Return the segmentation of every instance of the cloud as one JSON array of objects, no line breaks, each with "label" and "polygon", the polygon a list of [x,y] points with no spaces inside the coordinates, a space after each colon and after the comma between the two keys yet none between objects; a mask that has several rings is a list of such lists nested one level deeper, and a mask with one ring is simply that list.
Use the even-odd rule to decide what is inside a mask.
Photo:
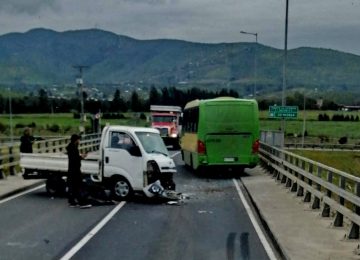
[{"label": "cloud", "polygon": [[20,14],[22,13],[32,15],[36,14],[45,8],[55,8],[56,6],[56,1],[54,0],[1,0],[0,3],[0,11],[5,12],[9,12],[15,14]]},{"label": "cloud", "polygon": [[[0,0],[0,34],[17,31],[26,31],[35,27],[43,27],[60,31],[90,28],[98,28],[140,39],[147,39],[166,38],[213,43],[224,42],[254,41],[254,37],[239,34],[240,30],[259,33],[259,43],[283,49],[284,37],[285,0],[100,0]],[[302,0],[300,1],[290,1],[289,20],[289,48],[304,46],[326,47],[353,52],[360,54],[360,21],[358,17],[360,10],[360,0]]]},{"label": "cloud", "polygon": [[177,2],[179,0],[121,0],[119,1],[126,2],[134,4],[141,4],[146,3],[144,4],[154,5],[169,4]]}]

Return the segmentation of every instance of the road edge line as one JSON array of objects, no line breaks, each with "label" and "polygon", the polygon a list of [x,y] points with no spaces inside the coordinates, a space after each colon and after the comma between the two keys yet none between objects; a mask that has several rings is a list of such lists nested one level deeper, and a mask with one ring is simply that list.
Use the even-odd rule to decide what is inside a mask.
[{"label": "road edge line", "polygon": [[272,248],[267,240],[265,235],[261,229],[259,224],[256,219],[254,214],[251,209],[251,208],[246,200],[244,195],[240,188],[240,187],[236,179],[233,179],[233,183],[234,183],[239,196],[249,217],[258,236],[270,260],[276,260],[277,258]]},{"label": "road edge line", "polygon": [[34,191],[42,188],[45,187],[45,184],[41,184],[41,181],[40,183],[36,183],[28,186],[17,189],[1,196],[0,197],[0,204],[6,203],[7,202],[11,200],[19,197]]},{"label": "road edge line", "polygon": [[180,151],[179,151],[175,153],[170,156],[170,158],[173,158],[182,152]]},{"label": "road edge line", "polygon": [[120,203],[109,213],[93,228],[74,246],[62,257],[61,256],[60,260],[67,260],[72,258],[84,245],[102,229],[110,220],[126,203],[127,202],[123,201]]}]

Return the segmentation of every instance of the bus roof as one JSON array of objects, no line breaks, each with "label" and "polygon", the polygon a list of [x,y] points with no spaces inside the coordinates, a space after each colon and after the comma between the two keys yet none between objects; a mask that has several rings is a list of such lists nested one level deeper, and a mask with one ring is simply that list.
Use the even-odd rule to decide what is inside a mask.
[{"label": "bus roof", "polygon": [[209,99],[200,100],[198,99],[194,100],[187,103],[184,109],[184,110],[187,109],[195,107],[198,107],[200,104],[209,103],[223,101],[227,101],[234,102],[232,101],[239,102],[239,101],[241,102],[256,103],[256,100],[252,99],[242,99],[231,97],[217,97],[219,98]]}]

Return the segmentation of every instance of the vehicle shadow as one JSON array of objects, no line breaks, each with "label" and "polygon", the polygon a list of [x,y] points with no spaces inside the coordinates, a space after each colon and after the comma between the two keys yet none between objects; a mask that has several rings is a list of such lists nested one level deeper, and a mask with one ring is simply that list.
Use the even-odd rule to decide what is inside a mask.
[{"label": "vehicle shadow", "polygon": [[226,168],[209,168],[197,170],[194,170],[189,167],[185,165],[181,166],[178,167],[183,167],[184,171],[182,172],[186,172],[190,175],[199,179],[234,179],[232,178],[238,179],[240,178],[250,176],[247,172],[242,169]]}]

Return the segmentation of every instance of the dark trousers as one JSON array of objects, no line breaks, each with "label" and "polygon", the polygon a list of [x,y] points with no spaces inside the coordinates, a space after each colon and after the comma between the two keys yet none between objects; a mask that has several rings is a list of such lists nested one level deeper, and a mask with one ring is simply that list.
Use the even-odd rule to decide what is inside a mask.
[{"label": "dark trousers", "polygon": [[77,176],[73,177],[74,176],[70,176],[67,178],[68,188],[68,202],[71,204],[77,204],[84,205],[86,202],[84,194],[84,189],[81,176]]}]

